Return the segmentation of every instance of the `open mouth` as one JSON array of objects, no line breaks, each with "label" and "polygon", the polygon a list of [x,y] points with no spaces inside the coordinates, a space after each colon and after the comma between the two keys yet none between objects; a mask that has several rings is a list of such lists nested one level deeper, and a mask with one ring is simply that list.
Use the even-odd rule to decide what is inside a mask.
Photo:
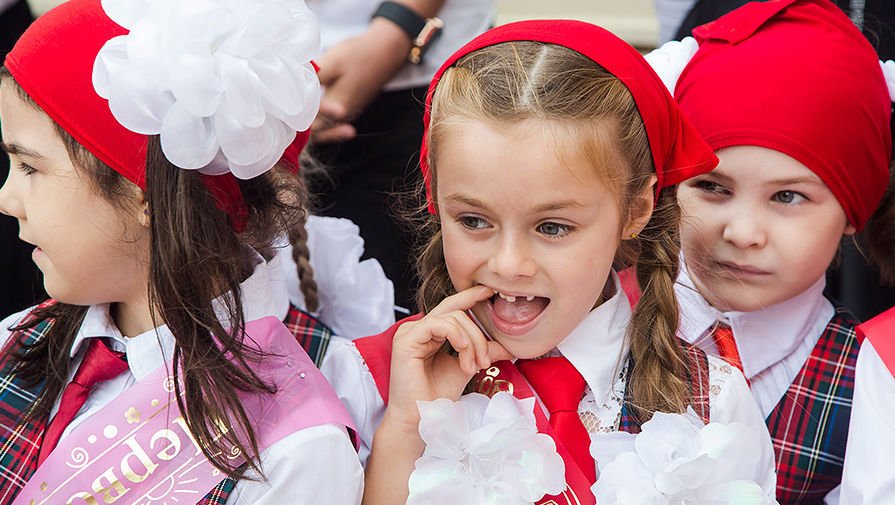
[{"label": "open mouth", "polygon": [[498,291],[487,301],[488,311],[495,326],[501,332],[513,335],[518,335],[524,333],[536,325],[539,318],[545,311],[550,302],[549,298],[531,295],[516,295],[503,293]]}]

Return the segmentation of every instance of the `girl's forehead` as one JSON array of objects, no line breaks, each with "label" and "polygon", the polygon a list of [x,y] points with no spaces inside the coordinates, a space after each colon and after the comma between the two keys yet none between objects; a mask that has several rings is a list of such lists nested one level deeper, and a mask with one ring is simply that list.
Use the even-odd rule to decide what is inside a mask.
[{"label": "girl's forehead", "polygon": [[720,161],[719,166],[711,173],[716,177],[748,182],[766,184],[811,183],[825,185],[822,179],[810,168],[798,160],[780,151],[764,147],[751,145],[744,145],[721,148],[716,153]]}]

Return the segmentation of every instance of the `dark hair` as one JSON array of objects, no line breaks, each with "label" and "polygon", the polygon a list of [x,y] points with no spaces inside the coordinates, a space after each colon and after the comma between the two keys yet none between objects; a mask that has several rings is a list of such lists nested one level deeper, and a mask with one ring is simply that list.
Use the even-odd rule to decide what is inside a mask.
[{"label": "dark hair", "polygon": [[[237,180],[248,211],[248,223],[242,232],[236,233],[227,214],[216,207],[214,198],[197,171],[178,169],[163,156],[158,137],[148,138],[145,199],[150,213],[150,257],[148,298],[154,320],[166,323],[175,338],[173,361],[176,399],[190,430],[207,458],[229,476],[240,477],[243,471],[227,459],[231,447],[243,454],[252,468],[259,470],[257,435],[234,391],[262,394],[274,393],[273,386],[262,381],[249,364],[262,359],[258,352],[243,342],[244,319],[240,283],[251,273],[256,252],[269,255],[275,239],[304,221],[304,193],[292,180],[269,173],[249,180]],[[32,318],[12,330],[31,328],[45,320],[54,320],[48,336],[12,358],[16,373],[31,385],[47,382],[27,416],[32,419],[47,415],[67,382],[70,348],[88,308],[57,302],[32,313]],[[75,166],[84,172],[99,193],[114,204],[138,206],[141,201],[139,188],[99,160],[57,125],[57,129]],[[214,299],[222,300],[229,328],[224,327],[211,304]],[[214,424],[221,419],[230,420],[229,430],[222,434]],[[39,108],[19,87],[19,95],[34,107]],[[8,72],[0,75],[3,82],[15,84]]]},{"label": "dark hair", "polygon": [[890,166],[890,180],[882,201],[866,224],[864,233],[870,257],[880,270],[883,280],[891,285],[895,285],[895,161]]},{"label": "dark hair", "polygon": [[[621,81],[590,59],[570,49],[557,45],[526,41],[501,43],[475,51],[463,57],[443,75],[433,97],[428,138],[432,193],[436,194],[438,157],[444,130],[448,126],[472,119],[499,127],[533,119],[569,126],[563,132],[590,161],[594,169],[613,189],[622,218],[619,232],[644,204],[641,198],[655,172],[644,124],[631,94]],[[661,190],[649,222],[636,239],[624,240],[616,254],[617,266],[636,264],[638,279],[643,295],[634,308],[628,330],[634,367],[630,372],[629,385],[638,415],[645,421],[654,411],[683,412],[692,398],[683,378],[686,370],[682,346],[676,336],[679,314],[673,285],[679,268],[677,235],[680,214],[674,187]],[[447,296],[455,292],[445,265],[442,237],[437,217],[427,214],[424,232],[428,238],[417,263],[422,283],[416,300],[424,311],[429,311]]]}]

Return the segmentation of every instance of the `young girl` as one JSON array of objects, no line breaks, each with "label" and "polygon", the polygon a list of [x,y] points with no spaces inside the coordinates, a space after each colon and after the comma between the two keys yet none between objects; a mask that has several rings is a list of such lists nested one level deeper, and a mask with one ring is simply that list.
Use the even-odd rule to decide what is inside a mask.
[{"label": "young girl", "polygon": [[686,340],[736,363],[743,371],[775,442],[778,500],[784,504],[837,502],[847,433],[857,351],[852,314],[824,297],[825,275],[843,238],[861,230],[879,203],[889,181],[891,102],[876,54],[861,33],[836,6],[825,0],[791,0],[750,4],[694,31],[697,40],[684,43],[698,49],[677,80],[672,71],[668,79],[682,108],[721,160],[715,171],[688,180],[677,189],[682,212],[681,241],[684,264],[676,288],[681,305],[681,329]]},{"label": "young girl", "polygon": [[[0,210],[19,219],[21,239],[35,245],[33,256],[52,300],[2,321],[0,443],[0,503],[111,503],[124,496],[128,502],[279,503],[286,492],[297,502],[358,503],[362,487],[361,471],[346,429],[351,420],[282,321],[288,310],[288,300],[270,290],[269,267],[261,255],[299,216],[301,200],[284,179],[268,172],[300,129],[309,125],[320,97],[310,64],[293,55],[314,53],[315,26],[301,2],[208,2],[201,5],[72,0],[42,16],[8,54],[0,81],[2,145],[12,158],[12,172],[0,191]],[[277,78],[284,96],[259,85],[260,76]],[[206,32],[193,31],[210,19],[216,20]],[[284,64],[292,74],[270,74]]]},{"label": "young girl", "polygon": [[[473,40],[446,62],[429,87],[423,156],[430,212],[430,242],[419,263],[424,282],[418,298],[426,313],[405,320],[380,335],[332,345],[322,367],[359,426],[360,457],[366,463],[366,503],[593,503],[598,464],[602,476],[595,490],[609,504],[632,492],[676,499],[699,494],[718,482],[739,479],[759,504],[774,487],[770,443],[741,375],[730,367],[685,346],[675,337],[678,315],[672,284],[677,268],[675,183],[712,169],[716,161],[636,50],[599,27],[575,21],[529,21],[501,26]],[[725,451],[719,447],[709,457],[691,443],[707,421],[733,424],[752,435],[724,439],[749,441],[748,449],[712,469],[700,469],[700,483],[675,471],[684,460],[706,463]],[[636,261],[646,293],[633,314],[612,270],[614,258],[626,255]],[[649,455],[637,449],[659,432],[667,453]],[[632,466],[650,475],[634,484]],[[616,432],[639,433],[636,443]],[[675,476],[661,482],[653,473]],[[664,467],[665,456],[678,462]],[[440,350],[447,343],[456,353]]]},{"label": "young girl", "polygon": [[[841,505],[853,505],[891,503],[895,498],[895,476],[890,470],[881,468],[878,463],[891,455],[895,444],[895,427],[892,423],[891,414],[885,406],[895,398],[895,309],[895,307],[860,325],[856,329],[858,339],[862,341],[855,368],[854,396],[842,477]],[[883,279],[891,284],[895,284],[895,258],[892,254],[895,244],[891,224],[895,218],[895,185],[891,185],[878,210],[867,223],[867,230],[872,238],[869,242],[871,256],[880,265]]]}]

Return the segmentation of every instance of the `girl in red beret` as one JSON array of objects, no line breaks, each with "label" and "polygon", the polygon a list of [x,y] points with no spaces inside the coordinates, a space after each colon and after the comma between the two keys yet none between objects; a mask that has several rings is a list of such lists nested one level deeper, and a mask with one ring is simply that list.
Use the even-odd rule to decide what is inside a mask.
[{"label": "girl in red beret", "polygon": [[[418,299],[425,312],[400,322],[383,334],[331,345],[321,367],[358,424],[360,455],[366,466],[365,499],[372,503],[614,503],[634,498],[647,503],[702,501],[712,497],[744,497],[742,503],[767,503],[774,490],[770,442],[741,374],[677,339],[678,310],[672,285],[678,269],[676,184],[714,168],[716,159],[637,51],[602,28],[576,21],[528,21],[501,26],[473,40],[444,63],[429,87],[422,158],[427,202],[426,248],[418,260],[423,283]],[[632,311],[612,267],[636,262],[645,295]]]},{"label": "girl in red beret", "polygon": [[[823,296],[826,270],[834,260],[841,241],[864,228],[890,183],[891,139],[891,100],[876,53],[854,24],[828,0],[785,0],[749,4],[693,31],[695,38],[672,44],[647,59],[653,60],[684,112],[720,158],[718,168],[680,184],[682,269],[675,288],[681,305],[681,328],[684,339],[724,358],[744,372],[775,443],[777,474],[777,498],[781,504],[837,503],[847,434],[858,345],[854,329],[857,322],[847,309]],[[684,55],[685,68],[671,71],[674,57]]]},{"label": "girl in red beret", "polygon": [[18,220],[22,240],[34,245],[33,257],[52,299],[0,322],[0,503],[280,503],[287,494],[293,502],[359,503],[363,476],[346,427],[353,423],[333,392],[282,320],[292,313],[287,296],[271,289],[270,266],[264,260],[275,240],[301,221],[303,199],[295,184],[271,169],[315,115],[321,92],[310,59],[319,39],[315,22],[301,1],[146,2],[139,0],[71,0],[41,17],[20,39],[0,71],[2,146],[12,159],[11,173],[0,191],[0,210]]}]

